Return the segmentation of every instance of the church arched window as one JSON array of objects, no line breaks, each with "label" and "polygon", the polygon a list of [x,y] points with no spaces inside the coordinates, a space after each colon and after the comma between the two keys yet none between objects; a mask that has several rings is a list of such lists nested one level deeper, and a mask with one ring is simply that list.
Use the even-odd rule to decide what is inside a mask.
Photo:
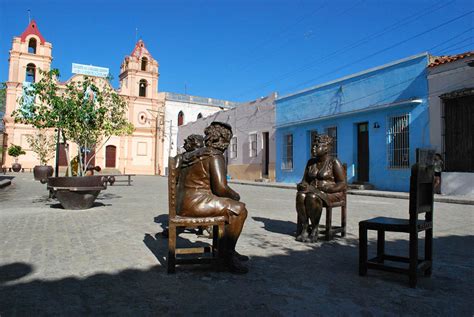
[{"label": "church arched window", "polygon": [[27,82],[34,83],[35,81],[36,70],[36,66],[34,64],[30,63],[29,63],[26,68],[26,76],[25,81]]},{"label": "church arched window", "polygon": [[29,41],[28,46],[28,53],[35,54],[36,54],[37,42],[35,38],[31,38]]},{"label": "church arched window", "polygon": [[184,121],[184,114],[181,110],[178,115],[178,126],[179,126],[183,125]]},{"label": "church arched window", "polygon": [[146,80],[142,79],[141,81],[140,79],[139,86],[139,96],[144,97],[146,97],[147,89],[147,85],[148,85]]}]

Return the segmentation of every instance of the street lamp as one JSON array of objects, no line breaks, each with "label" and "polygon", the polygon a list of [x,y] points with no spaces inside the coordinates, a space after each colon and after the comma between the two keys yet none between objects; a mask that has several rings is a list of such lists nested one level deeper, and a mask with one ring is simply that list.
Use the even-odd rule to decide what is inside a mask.
[{"label": "street lamp", "polygon": [[159,174],[159,170],[158,153],[158,148],[159,142],[158,138],[159,124],[159,116],[163,113],[157,110],[149,109],[146,110],[153,116],[152,112],[154,112],[156,113],[155,122],[155,165],[154,163],[155,170],[154,174],[157,175]]}]

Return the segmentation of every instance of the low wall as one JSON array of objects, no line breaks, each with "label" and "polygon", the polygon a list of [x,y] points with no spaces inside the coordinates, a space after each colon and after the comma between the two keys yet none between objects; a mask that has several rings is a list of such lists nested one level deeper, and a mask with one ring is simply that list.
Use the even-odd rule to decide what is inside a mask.
[{"label": "low wall", "polygon": [[[262,164],[249,164],[239,165],[233,164],[228,166],[228,173],[232,179],[247,180],[254,181],[262,178]],[[268,177],[270,181],[275,181],[275,164],[269,164],[269,173]]]},{"label": "low wall", "polygon": [[441,193],[445,195],[474,195],[474,173],[447,172],[443,172],[441,178],[442,182],[441,187]]}]

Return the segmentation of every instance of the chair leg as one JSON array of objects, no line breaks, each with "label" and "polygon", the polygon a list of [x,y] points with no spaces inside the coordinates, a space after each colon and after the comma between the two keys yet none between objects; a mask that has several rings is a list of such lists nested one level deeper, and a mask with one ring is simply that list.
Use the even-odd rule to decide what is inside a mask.
[{"label": "chair leg", "polygon": [[331,240],[332,238],[332,208],[330,207],[326,207],[326,228],[325,237],[327,241]]},{"label": "chair leg", "polygon": [[217,240],[218,246],[218,255],[220,259],[224,259],[224,258],[226,254],[226,242],[224,236],[225,224],[219,224],[218,227],[218,242]]},{"label": "chair leg", "polygon": [[367,242],[367,229],[359,223],[359,275],[364,277],[367,273]]},{"label": "chair leg", "polygon": [[341,237],[345,237],[346,235],[346,226],[347,212],[346,205],[343,205],[341,208],[341,226],[342,228]]},{"label": "chair leg", "polygon": [[168,274],[173,273],[175,273],[176,259],[176,242],[177,236],[176,231],[177,231],[175,225],[169,225],[168,247],[168,257],[167,261],[168,269]]},{"label": "chair leg", "polygon": [[409,284],[411,288],[416,288],[417,281],[417,277],[418,255],[418,233],[414,230],[413,229],[410,233],[409,252],[410,263],[409,264]]},{"label": "chair leg", "polygon": [[216,257],[219,249],[219,229],[218,225],[213,225],[212,228],[212,241],[213,239],[212,246],[212,257]]},{"label": "chair leg", "polygon": [[430,265],[428,269],[425,270],[424,275],[428,277],[431,276],[432,272],[432,255],[433,229],[427,229],[425,233],[425,261],[430,261]]},{"label": "chair leg", "polygon": [[385,247],[385,231],[381,230],[378,230],[377,233],[377,254],[378,262],[380,263],[384,263],[384,257],[385,251],[384,253]]}]

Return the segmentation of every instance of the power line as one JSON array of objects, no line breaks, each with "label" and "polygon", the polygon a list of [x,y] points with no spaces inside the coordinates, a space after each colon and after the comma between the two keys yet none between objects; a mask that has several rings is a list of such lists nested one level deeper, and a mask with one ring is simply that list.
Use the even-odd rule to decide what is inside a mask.
[{"label": "power line", "polygon": [[444,55],[449,54],[447,53],[455,52],[468,47],[473,45],[473,39],[470,39],[470,42],[467,44],[462,45],[455,47],[450,48],[442,52],[440,52]]},{"label": "power line", "polygon": [[384,48],[380,50],[352,62],[346,64],[332,71],[299,84],[290,89],[295,89],[298,87],[309,84],[315,80],[341,70],[349,66],[356,64],[380,54],[396,47],[407,42],[417,38],[428,33],[438,29],[442,27],[465,17],[473,13],[474,9],[468,12],[456,17],[442,23],[436,26],[417,34],[406,39],[395,43]]},{"label": "power line", "polygon": [[[252,66],[265,59],[278,53],[283,48],[289,44],[292,40],[291,39],[287,39],[287,40],[283,42],[277,47],[268,54],[261,55],[261,56],[253,60],[252,62],[248,63],[240,69],[240,72],[244,72],[248,70]],[[361,1],[357,2],[352,6],[343,10],[340,12],[332,16],[333,19],[346,13],[354,8],[354,7],[358,6],[363,2],[367,0],[359,0]],[[320,26],[319,28],[315,28],[317,29],[321,28]]]},{"label": "power line", "polygon": [[459,45],[466,42],[472,43],[473,39],[471,36],[460,41],[454,43],[440,50],[440,52],[448,51],[449,50],[453,50],[453,48],[458,47],[465,47],[466,45],[467,44]]},{"label": "power line", "polygon": [[303,15],[298,18],[296,22],[294,22],[287,26],[281,29],[272,36],[268,36],[264,43],[259,43],[250,50],[248,50],[252,53],[246,55],[251,55],[255,52],[260,48],[265,46],[269,43],[272,42],[274,37],[279,37],[286,32],[303,21],[316,13],[330,2],[331,1],[327,0],[323,4],[319,6],[308,14]]},{"label": "power line", "polygon": [[473,28],[470,28],[454,36],[447,40],[443,40],[443,41],[427,50],[428,51],[435,50],[433,49],[437,48],[441,46],[441,47],[447,43],[448,43],[457,38],[473,30]]},{"label": "power line", "polygon": [[[341,53],[346,53],[348,50],[356,48],[369,41],[379,37],[389,32],[397,29],[412,22],[417,21],[422,17],[430,14],[441,9],[455,1],[455,0],[447,2],[441,1],[430,7],[431,9],[423,11],[423,13],[419,13],[411,15],[396,22],[386,27],[380,31],[367,36],[361,39],[341,48],[336,50],[329,54],[321,58],[317,58],[303,65],[298,68],[288,72],[279,77],[273,79],[265,83],[254,88],[250,89],[234,98],[238,98],[247,94],[250,92],[260,88],[264,88],[273,83],[292,76],[293,74],[297,74],[302,71],[319,65],[319,63],[329,60],[333,57],[337,56]],[[442,5],[438,7],[439,4],[443,4]]]}]

